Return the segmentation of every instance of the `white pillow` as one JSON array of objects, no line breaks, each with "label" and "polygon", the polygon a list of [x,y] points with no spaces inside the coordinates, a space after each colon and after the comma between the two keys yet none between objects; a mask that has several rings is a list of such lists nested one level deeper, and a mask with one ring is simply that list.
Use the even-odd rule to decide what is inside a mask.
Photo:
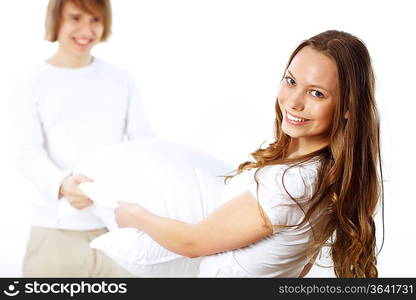
[{"label": "white pillow", "polygon": [[76,168],[76,172],[94,178],[94,182],[81,184],[80,189],[94,201],[91,211],[103,220],[110,231],[98,237],[91,242],[89,246],[101,250],[134,275],[149,277],[190,277],[197,276],[200,258],[192,259],[178,255],[164,248],[154,241],[146,234],[136,229],[126,228],[119,229],[114,221],[114,208],[119,200],[139,204],[153,212],[159,215],[173,218],[190,223],[196,223],[204,218],[224,201],[223,197],[224,181],[222,176],[227,174],[232,170],[230,166],[219,160],[197,149],[157,138],[150,138],[121,143],[101,150],[86,157]]}]

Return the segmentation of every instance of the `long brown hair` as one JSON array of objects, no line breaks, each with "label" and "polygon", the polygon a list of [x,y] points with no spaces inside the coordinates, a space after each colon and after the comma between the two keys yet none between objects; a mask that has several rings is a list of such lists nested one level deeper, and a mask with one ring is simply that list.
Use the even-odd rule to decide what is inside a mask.
[{"label": "long brown hair", "polygon": [[[258,168],[257,172],[263,167],[275,164],[287,164],[292,167],[317,156],[321,157],[322,163],[318,172],[317,185],[304,218],[298,226],[306,223],[315,211],[324,207],[325,213],[323,228],[320,232],[314,232],[315,242],[310,249],[309,257],[314,256],[324,244],[329,246],[336,277],[378,277],[374,215],[380,198],[383,205],[383,190],[379,130],[379,117],[375,100],[375,78],[369,53],[364,43],[356,37],[346,32],[331,30],[319,34],[301,43],[290,56],[286,69],[299,51],[308,46],[330,57],[336,64],[338,71],[340,101],[337,101],[329,134],[329,145],[317,151],[295,159],[287,159],[287,151],[291,138],[283,132],[281,126],[283,117],[277,101],[275,107],[275,141],[264,148],[260,148],[251,154],[255,161],[250,161],[240,164],[237,170],[237,174],[247,169]],[[383,214],[383,239],[384,237],[384,212]],[[344,117],[348,111],[348,119]]]}]

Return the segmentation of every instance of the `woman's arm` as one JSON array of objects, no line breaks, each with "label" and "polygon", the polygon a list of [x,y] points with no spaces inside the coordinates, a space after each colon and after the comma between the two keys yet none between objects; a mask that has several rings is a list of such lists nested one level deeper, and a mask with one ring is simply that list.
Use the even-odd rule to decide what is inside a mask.
[{"label": "woman's arm", "polygon": [[239,248],[246,246],[265,238],[272,233],[272,226],[269,220],[265,214],[263,219],[260,206],[255,198],[248,192],[246,192],[229,201],[218,208],[200,222],[195,224],[190,224],[164,217],[158,216],[138,205],[120,202],[120,205],[116,209],[116,221],[120,227],[135,227],[145,232],[161,245],[171,251],[187,257],[199,257]]}]

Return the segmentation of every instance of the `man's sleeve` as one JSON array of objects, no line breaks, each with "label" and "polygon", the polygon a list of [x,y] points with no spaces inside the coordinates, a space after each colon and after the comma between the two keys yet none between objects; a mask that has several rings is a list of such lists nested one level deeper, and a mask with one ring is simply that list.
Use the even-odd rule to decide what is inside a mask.
[{"label": "man's sleeve", "polygon": [[133,76],[129,75],[128,82],[129,95],[128,104],[128,109],[126,123],[126,133],[129,140],[148,137],[155,137],[156,135],[149,120],[141,99],[141,97],[136,83]]},{"label": "man's sleeve", "polygon": [[41,200],[46,204],[47,199],[54,199],[58,200],[59,194],[59,190],[62,180],[72,172],[69,170],[61,170],[52,162],[45,148],[45,141],[42,126],[42,122],[35,104],[35,100],[29,87],[21,84],[15,87],[12,93],[10,107],[16,144],[16,152],[17,166],[20,171],[27,180],[34,184],[41,194]]}]

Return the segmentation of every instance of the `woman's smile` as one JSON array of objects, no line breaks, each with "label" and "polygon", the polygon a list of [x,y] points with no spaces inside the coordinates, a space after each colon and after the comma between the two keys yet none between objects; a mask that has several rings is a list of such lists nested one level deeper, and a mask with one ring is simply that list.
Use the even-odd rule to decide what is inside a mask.
[{"label": "woman's smile", "polygon": [[292,114],[288,113],[290,112],[285,111],[285,121],[290,124],[296,126],[304,125],[309,123],[313,120],[311,120],[305,118],[301,118]]}]

